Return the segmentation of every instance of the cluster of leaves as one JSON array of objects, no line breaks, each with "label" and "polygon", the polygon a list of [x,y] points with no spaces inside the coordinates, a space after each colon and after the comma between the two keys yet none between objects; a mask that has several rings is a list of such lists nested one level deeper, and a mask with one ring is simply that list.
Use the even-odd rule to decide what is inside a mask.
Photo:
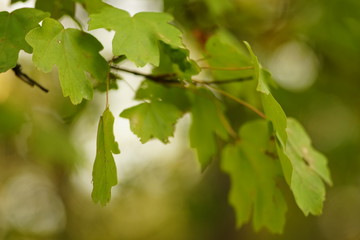
[{"label": "cluster of leaves", "polygon": [[[10,13],[0,11],[0,73],[16,67],[20,49],[32,54],[34,65],[43,72],[50,72],[55,64],[59,71],[59,77],[64,97],[68,96],[73,104],[79,104],[84,99],[91,101],[94,89],[101,85],[106,93],[112,88],[117,88],[116,81],[122,79],[117,75],[124,71],[143,76],[144,80],[134,96],[143,103],[124,110],[119,116],[129,119],[131,129],[143,143],[155,138],[167,144],[173,134],[177,120],[187,113],[191,115],[191,124],[189,132],[190,146],[196,150],[199,162],[203,171],[216,155],[221,155],[221,168],[230,175],[231,183],[229,201],[235,209],[238,227],[252,220],[255,230],[265,227],[276,234],[283,231],[287,206],[283,193],[281,182],[286,182],[293,194],[297,204],[304,214],[320,214],[325,196],[325,183],[331,184],[326,158],[312,147],[310,140],[300,123],[286,116],[282,108],[272,94],[270,86],[274,85],[269,72],[263,69],[248,43],[242,44],[226,32],[220,30],[207,40],[204,52],[208,66],[201,67],[189,57],[189,51],[183,43],[181,31],[171,23],[173,18],[167,13],[141,12],[132,16],[127,12],[96,0],[78,0],[90,14],[88,30],[102,28],[115,31],[112,46],[114,58],[108,62],[99,53],[103,45],[87,31],[76,29],[65,29],[57,19],[65,14],[74,17],[75,1],[45,1],[37,0],[35,8],[23,8]],[[92,197],[94,201],[106,205],[111,197],[111,188],[117,184],[116,166],[112,155],[120,153],[113,131],[114,118],[107,102],[105,111],[101,117],[98,128],[96,157],[93,170],[93,190]],[[250,119],[257,115],[259,120],[250,120],[241,124],[239,130],[234,129],[235,124],[226,115],[227,105],[225,100],[231,100],[249,110],[246,114],[251,115]],[[121,68],[121,61],[127,59],[140,67],[150,63],[154,67],[151,75]],[[211,69],[212,80],[199,80],[194,77],[205,69]]]}]

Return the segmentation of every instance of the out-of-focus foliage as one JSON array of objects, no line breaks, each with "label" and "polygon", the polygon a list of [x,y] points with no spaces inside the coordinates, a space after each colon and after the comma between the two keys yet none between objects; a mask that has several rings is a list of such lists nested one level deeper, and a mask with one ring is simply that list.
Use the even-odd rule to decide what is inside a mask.
[{"label": "out-of-focus foliage", "polygon": [[[85,165],[77,151],[79,143],[74,140],[75,126],[83,117],[96,123],[97,119],[91,113],[93,109],[82,112],[87,103],[74,107],[61,97],[60,90],[52,83],[50,75],[44,75],[28,70],[51,90],[48,96],[23,84],[10,73],[1,76],[0,105],[0,239],[166,239],[215,239],[317,239],[332,240],[345,239],[356,240],[360,238],[360,176],[359,100],[358,95],[360,68],[360,30],[359,0],[318,0],[314,1],[298,0],[249,1],[245,0],[164,0],[164,9],[175,16],[176,22],[187,33],[187,41],[210,52],[213,45],[204,45],[209,38],[214,36],[220,26],[238,39],[250,41],[265,68],[283,71],[293,69],[287,76],[287,82],[307,81],[307,87],[299,88],[293,87],[291,91],[284,90],[280,87],[274,94],[288,115],[299,118],[313,139],[313,144],[328,156],[334,184],[325,202],[322,216],[305,218],[293,202],[293,197],[286,189],[285,183],[279,182],[279,187],[290,204],[286,215],[287,221],[283,235],[271,235],[264,230],[254,233],[250,225],[237,230],[234,212],[228,204],[229,179],[220,169],[217,160],[202,175],[194,170],[194,160],[188,151],[164,157],[179,159],[162,165],[149,158],[149,164],[132,170],[127,176],[123,176],[112,203],[106,208],[99,208],[90,201],[88,192],[77,175]],[[230,102],[231,107],[225,111],[230,120],[248,117],[249,112]],[[150,87],[156,89],[165,87],[152,83],[138,91],[139,98],[152,99],[145,90]],[[308,75],[307,61],[314,63],[313,75]],[[252,95],[241,93],[251,103],[255,102]],[[83,132],[88,132],[91,125],[83,123]],[[240,94],[235,84],[231,84],[232,92]],[[174,95],[163,96],[160,89],[161,98],[173,99]],[[81,1],[90,6],[97,1]],[[273,79],[285,79],[280,74]],[[214,62],[215,67],[221,67],[221,63]],[[184,104],[178,108],[186,109],[188,104]],[[84,181],[90,185],[91,176]],[[223,72],[217,71],[219,77]],[[176,88],[172,91],[177,94]]]}]

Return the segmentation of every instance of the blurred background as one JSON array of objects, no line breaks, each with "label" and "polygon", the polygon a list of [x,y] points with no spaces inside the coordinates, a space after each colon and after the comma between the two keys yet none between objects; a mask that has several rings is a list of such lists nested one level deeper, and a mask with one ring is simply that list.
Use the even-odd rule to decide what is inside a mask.
[{"label": "blurred background", "polygon": [[[240,40],[245,40],[251,43],[264,67],[269,69],[280,86],[274,93],[288,115],[298,118],[309,132],[315,147],[327,155],[335,186],[328,188],[327,198],[322,215],[305,217],[296,206],[290,193],[286,193],[288,202],[287,221],[283,235],[272,235],[265,230],[255,233],[250,224],[236,230],[234,212],[227,202],[229,179],[219,168],[218,160],[212,162],[208,169],[202,173],[187,140],[189,116],[185,116],[178,124],[175,136],[167,146],[155,140],[143,145],[129,129],[129,121],[117,117],[122,110],[135,104],[132,98],[141,79],[125,74],[126,81],[120,81],[119,90],[110,92],[111,109],[115,116],[115,134],[122,153],[115,156],[118,169],[119,184],[114,188],[111,203],[104,208],[91,202],[91,174],[93,161],[95,157],[95,141],[98,119],[106,103],[104,94],[96,94],[92,103],[73,106],[68,99],[63,98],[57,79],[56,70],[48,74],[43,74],[32,67],[30,55],[21,51],[19,62],[26,73],[50,90],[47,94],[22,82],[10,71],[0,75],[0,239],[28,240],[43,239],[96,240],[101,239],[120,240],[185,240],[251,239],[264,240],[287,239],[360,240],[360,142],[359,129],[360,107],[360,0],[221,0],[114,0],[108,2],[133,14],[139,11],[165,11],[174,15],[178,26],[186,33],[185,39],[194,52],[201,51],[207,38],[220,28],[225,28]],[[104,30],[91,31],[104,45],[103,56],[110,60],[112,33]],[[10,6],[7,0],[0,1],[0,11],[11,11],[19,7],[34,6],[34,1],[20,2]],[[77,5],[76,16],[85,26],[88,16],[81,7]],[[69,17],[63,16],[61,20],[66,27],[77,27]],[[130,63],[126,63],[129,68],[133,67]],[[151,70],[144,67],[143,72]]]}]

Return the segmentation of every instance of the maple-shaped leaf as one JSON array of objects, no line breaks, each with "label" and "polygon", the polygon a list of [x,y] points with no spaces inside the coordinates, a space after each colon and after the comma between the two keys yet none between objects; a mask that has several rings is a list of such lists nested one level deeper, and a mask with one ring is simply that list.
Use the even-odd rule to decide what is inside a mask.
[{"label": "maple-shaped leaf", "polygon": [[222,156],[221,166],[224,171],[229,174],[231,181],[231,187],[229,195],[229,201],[235,209],[237,225],[239,227],[245,223],[249,222],[251,218],[255,229],[257,231],[264,227],[275,233],[282,233],[285,222],[285,215],[287,207],[284,197],[277,185],[277,180],[281,174],[281,167],[278,161],[274,160],[269,153],[275,151],[275,147],[270,141],[270,136],[267,122],[263,120],[258,120],[246,123],[242,126],[239,133],[241,140],[234,144],[228,144],[223,151]]},{"label": "maple-shaped leaf", "polygon": [[32,50],[30,45],[25,41],[25,37],[28,32],[32,29],[39,26],[39,22],[43,19],[49,16],[49,14],[36,9],[28,8],[24,8],[13,11],[12,13],[7,12],[0,12],[0,72],[4,72],[16,66],[18,58],[19,51],[23,50],[31,54]]},{"label": "maple-shaped leaf", "polygon": [[220,107],[218,101],[211,92],[205,89],[198,89],[192,96],[192,101],[191,114],[192,122],[190,128],[190,143],[191,147],[196,149],[199,162],[201,166],[202,170],[204,170],[210,162],[212,157],[217,153],[216,135],[226,140],[227,136],[227,132],[225,127],[224,127],[227,123],[223,111]]},{"label": "maple-shaped leaf", "polygon": [[173,135],[175,129],[175,125],[178,119],[182,116],[182,112],[172,105],[158,100],[154,100],[149,103],[142,103],[138,105],[124,110],[119,116],[130,119],[130,127],[134,134],[135,134],[139,137],[141,142],[144,143],[148,141],[153,138],[156,138],[160,140],[164,143],[168,143],[169,142],[168,138]]},{"label": "maple-shaped leaf", "polygon": [[131,17],[129,13],[123,10],[110,6],[106,6],[101,9],[99,13],[90,14],[89,30],[101,28],[109,29],[115,31],[115,35],[112,43],[113,49],[113,54],[117,56],[124,55],[138,66],[143,66],[148,63],[158,66],[160,61],[159,44],[159,40],[176,48],[183,46],[181,38],[181,31],[169,23],[174,19],[168,13],[148,12],[140,12]]},{"label": "maple-shaped leaf", "polygon": [[92,198],[95,203],[100,202],[100,204],[104,206],[110,201],[111,195],[111,188],[117,184],[117,174],[116,165],[112,154],[119,154],[120,152],[119,148],[114,136],[113,131],[114,118],[112,114],[107,107],[103,114],[100,118],[97,135],[97,145],[96,156],[93,168],[92,176],[93,188],[92,194]]},{"label": "maple-shaped leaf", "polygon": [[50,0],[52,1],[46,0],[37,0],[35,6],[35,8],[51,13],[51,17],[57,19],[61,17],[65,14],[70,16],[74,16],[75,12],[75,2],[72,0]]},{"label": "maple-shaped leaf", "polygon": [[294,119],[289,118],[287,121],[287,131],[288,137],[286,147],[285,149],[279,146],[278,147],[278,153],[282,162],[287,162],[290,166],[291,171],[288,175],[291,189],[294,195],[297,204],[305,215],[312,214],[317,215],[321,214],[324,200],[325,200],[325,188],[324,181],[330,185],[332,184],[330,173],[327,166],[327,160],[324,155],[323,155],[312,147],[310,139],[301,125]]},{"label": "maple-shaped leaf", "polygon": [[55,64],[59,70],[59,77],[64,97],[69,96],[73,104],[79,104],[84,98],[90,100],[93,95],[93,87],[86,73],[90,73],[95,78],[100,81],[106,81],[107,74],[110,69],[106,61],[98,52],[103,48],[100,42],[90,34],[74,29],[66,29],[57,21],[47,17],[43,22],[41,27],[36,28],[30,31],[26,37],[26,41],[34,48],[33,61],[36,66],[44,72],[50,72]]}]

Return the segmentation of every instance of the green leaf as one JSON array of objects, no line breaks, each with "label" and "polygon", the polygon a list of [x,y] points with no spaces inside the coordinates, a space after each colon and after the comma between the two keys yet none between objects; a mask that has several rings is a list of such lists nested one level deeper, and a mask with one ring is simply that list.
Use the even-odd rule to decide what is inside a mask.
[{"label": "green leaf", "polygon": [[0,12],[0,72],[4,72],[16,66],[18,58],[19,51],[23,50],[31,54],[32,50],[30,45],[25,41],[25,35],[32,29],[39,26],[39,22],[46,17],[50,15],[39,10],[28,8],[23,8],[13,11],[12,13],[4,12]]},{"label": "green leaf", "polygon": [[158,66],[160,61],[159,44],[159,40],[176,48],[182,47],[181,34],[180,30],[168,23],[174,19],[169,14],[153,12],[140,12],[131,17],[128,12],[111,6],[106,6],[98,13],[90,15],[89,30],[100,28],[110,29],[116,31],[113,41],[113,54],[117,56],[120,55],[126,55],[128,59],[134,62],[138,66],[143,66],[148,63]]},{"label": "green leaf", "polygon": [[325,188],[324,181],[330,185],[332,184],[330,174],[327,165],[327,159],[320,153],[311,146],[311,142],[303,127],[294,119],[288,119],[287,124],[287,130],[288,138],[286,148],[278,147],[278,152],[282,161],[290,163],[292,170],[290,182],[290,186],[295,198],[297,204],[305,215],[312,214],[317,215],[321,214],[324,200],[325,200]]},{"label": "green leaf", "polygon": [[113,154],[119,154],[120,152],[118,145],[113,134],[113,130],[114,118],[112,114],[107,107],[100,119],[98,127],[97,140],[97,151],[92,173],[93,179],[93,185],[92,198],[95,203],[100,202],[100,204],[104,206],[110,201],[111,195],[111,188],[117,184],[117,172]]},{"label": "green leaf", "polygon": [[64,96],[69,96],[73,104],[77,104],[81,102],[83,98],[90,100],[93,95],[93,89],[87,73],[89,73],[95,78],[100,81],[106,81],[107,74],[110,69],[106,61],[98,52],[103,48],[100,42],[91,35],[76,29],[64,29],[62,25],[54,19],[46,18],[43,22],[42,26],[30,31],[26,37],[27,42],[34,48],[33,59],[34,64],[41,70],[45,72],[51,71],[53,65],[57,65],[59,72],[59,77]]},{"label": "green leaf", "polygon": [[250,221],[251,217],[255,230],[259,230],[264,226],[274,233],[282,233],[285,222],[285,215],[287,207],[284,197],[280,190],[278,189],[276,180],[281,175],[281,171],[279,162],[273,159],[268,153],[274,151],[274,146],[271,146],[269,132],[267,122],[263,120],[258,120],[244,124],[240,130],[240,135],[241,141],[234,145],[228,144],[223,151],[221,166],[224,171],[229,174],[231,181],[231,187],[229,197],[229,201],[235,209],[237,225],[239,227]]},{"label": "green leaf", "polygon": [[212,157],[216,154],[217,151],[216,136],[218,136],[225,140],[227,137],[227,132],[224,126],[226,119],[220,106],[218,101],[210,91],[203,89],[199,89],[192,95],[192,104],[191,113],[192,123],[190,127],[190,143],[191,147],[196,149],[199,162],[201,166],[202,170],[204,170],[210,162]]},{"label": "green leaf", "polygon": [[159,100],[168,103],[175,106],[184,113],[189,110],[191,104],[190,101],[188,93],[187,95],[187,90],[177,87],[168,86],[148,80],[144,80],[141,84],[136,93],[135,98],[139,100],[145,100],[143,99],[154,100]]},{"label": "green leaf", "polygon": [[257,91],[261,93],[262,104],[264,109],[265,114],[272,123],[274,128],[277,139],[278,139],[284,148],[287,140],[286,125],[287,122],[285,113],[280,105],[272,95],[270,91],[269,84],[272,82],[270,73],[262,68],[257,58],[252,50],[250,46],[247,42],[244,42],[251,56],[254,69],[254,76],[258,83],[257,87]]},{"label": "green leaf", "polygon": [[142,143],[146,143],[148,141],[153,138],[157,138],[164,143],[168,143],[169,142],[168,138],[173,135],[175,127],[174,127],[178,119],[182,116],[182,112],[172,105],[158,100],[155,100],[150,103],[143,103],[133,107],[124,110],[119,116],[130,119],[130,127],[133,133],[137,135]]},{"label": "green leaf", "polygon": [[75,12],[75,3],[71,0],[50,0],[52,1],[46,0],[37,0],[35,6],[35,8],[42,10],[46,12],[50,12],[51,13],[51,17],[57,19],[63,16],[64,15],[74,16]]},{"label": "green leaf", "polygon": [[190,80],[192,76],[197,74],[200,72],[200,68],[198,67],[197,63],[189,58],[189,50],[180,48],[172,48],[170,45],[160,42],[160,62],[159,67],[153,69],[153,74],[158,75],[174,75],[182,80],[187,79],[185,80]]}]

